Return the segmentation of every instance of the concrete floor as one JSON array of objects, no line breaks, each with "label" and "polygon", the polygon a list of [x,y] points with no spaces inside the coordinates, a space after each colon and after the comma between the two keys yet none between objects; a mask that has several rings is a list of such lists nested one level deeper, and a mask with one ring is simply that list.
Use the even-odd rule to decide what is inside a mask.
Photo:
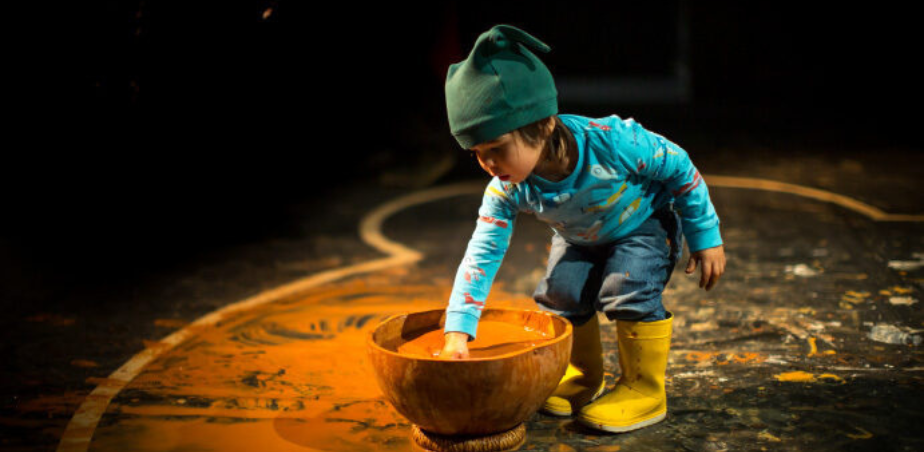
[{"label": "concrete floor", "polygon": [[[382,225],[383,236],[423,253],[423,261],[346,275],[329,272],[381,259],[385,255],[362,242],[357,232],[362,218],[379,205],[417,190],[382,186],[374,181],[358,181],[322,200],[291,205],[287,229],[112,286],[57,290],[49,302],[10,304],[0,334],[4,357],[0,434],[2,450],[337,450],[410,450],[408,422],[383,401],[365,363],[363,337],[379,320],[395,312],[442,308],[473,226],[481,192],[414,205],[396,212]],[[679,266],[663,298],[676,315],[668,374],[669,414],[664,422],[635,432],[613,435],[587,431],[569,420],[536,414],[529,422],[525,450],[551,451],[680,450],[924,450],[922,345],[885,343],[871,337],[871,332],[898,328],[918,339],[924,325],[921,304],[924,275],[924,221],[876,221],[855,210],[798,195],[718,186],[709,189],[721,220],[728,262],[727,273],[716,289],[705,293]],[[828,190],[875,206],[888,213],[923,214],[920,153],[905,149],[820,149],[726,146],[691,155],[709,184],[711,175],[759,177]],[[550,231],[533,217],[518,220],[516,233],[487,306],[535,306],[529,296],[544,268]],[[614,324],[602,324],[608,383],[618,377]],[[249,298],[252,303],[213,322],[193,323],[214,311]],[[453,172],[437,183],[444,186],[470,177]],[[312,275],[331,275],[323,281],[310,280]]]}]

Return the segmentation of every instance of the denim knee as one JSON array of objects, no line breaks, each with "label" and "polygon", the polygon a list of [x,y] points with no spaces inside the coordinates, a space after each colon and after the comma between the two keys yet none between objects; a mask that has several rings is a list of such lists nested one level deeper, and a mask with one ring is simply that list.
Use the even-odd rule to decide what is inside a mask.
[{"label": "denim knee", "polygon": [[615,242],[609,252],[605,267],[606,273],[600,288],[597,309],[605,313],[609,320],[643,321],[648,322],[666,319],[666,315],[661,296],[676,262],[675,255],[679,225],[675,221],[675,213],[666,209],[651,217],[641,224],[634,233]]},{"label": "denim knee", "polygon": [[593,277],[576,284],[574,280],[568,281],[564,278],[551,276],[547,276],[540,281],[533,295],[534,299],[541,309],[558,314],[568,319],[575,326],[579,326],[589,321],[592,316],[596,314],[590,293],[595,293],[597,286]]},{"label": "denim knee", "polygon": [[665,313],[661,298],[663,288],[659,285],[656,276],[651,274],[636,275],[629,271],[624,274],[620,271],[606,275],[599,291],[597,310],[603,311],[609,320],[644,321],[650,321],[663,320]]}]

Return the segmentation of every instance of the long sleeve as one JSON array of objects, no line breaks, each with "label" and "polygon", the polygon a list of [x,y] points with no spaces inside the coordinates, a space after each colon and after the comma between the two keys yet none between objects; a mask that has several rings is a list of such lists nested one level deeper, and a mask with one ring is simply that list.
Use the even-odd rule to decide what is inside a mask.
[{"label": "long sleeve", "polygon": [[619,157],[625,167],[639,176],[662,182],[675,201],[675,205],[679,209],[684,233],[691,253],[723,244],[719,228],[720,220],[710,199],[707,186],[685,150],[658,134],[647,130],[630,118],[621,122],[618,142],[616,144]]},{"label": "long sleeve", "polygon": [[512,193],[505,192],[505,185],[495,177],[489,184],[485,192],[474,232],[468,244],[465,255],[458,269],[447,309],[444,333],[453,331],[464,332],[470,335],[472,341],[476,336],[477,325],[491,286],[508,248],[513,231],[514,222],[518,211],[515,204],[511,199]]}]

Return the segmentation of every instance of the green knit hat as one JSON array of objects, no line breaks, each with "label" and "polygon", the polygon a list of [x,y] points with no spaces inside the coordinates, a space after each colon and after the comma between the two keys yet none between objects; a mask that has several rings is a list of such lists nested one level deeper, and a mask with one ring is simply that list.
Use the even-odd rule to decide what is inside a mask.
[{"label": "green knit hat", "polygon": [[451,132],[462,147],[468,149],[478,144],[495,139],[501,135],[558,113],[557,93],[552,75],[547,68],[528,48],[545,53],[551,51],[550,47],[520,29],[507,25],[498,25],[479,36],[469,56],[464,60],[449,67],[445,88],[447,108]]}]

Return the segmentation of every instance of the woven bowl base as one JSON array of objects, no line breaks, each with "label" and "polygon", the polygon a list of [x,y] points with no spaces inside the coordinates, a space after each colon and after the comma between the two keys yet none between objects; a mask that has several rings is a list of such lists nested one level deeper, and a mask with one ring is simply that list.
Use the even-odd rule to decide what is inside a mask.
[{"label": "woven bowl base", "polygon": [[451,436],[436,434],[422,430],[416,425],[412,425],[412,437],[415,444],[425,451],[442,452],[498,452],[515,450],[525,444],[526,434],[525,424],[522,423],[507,431],[485,436]]}]

